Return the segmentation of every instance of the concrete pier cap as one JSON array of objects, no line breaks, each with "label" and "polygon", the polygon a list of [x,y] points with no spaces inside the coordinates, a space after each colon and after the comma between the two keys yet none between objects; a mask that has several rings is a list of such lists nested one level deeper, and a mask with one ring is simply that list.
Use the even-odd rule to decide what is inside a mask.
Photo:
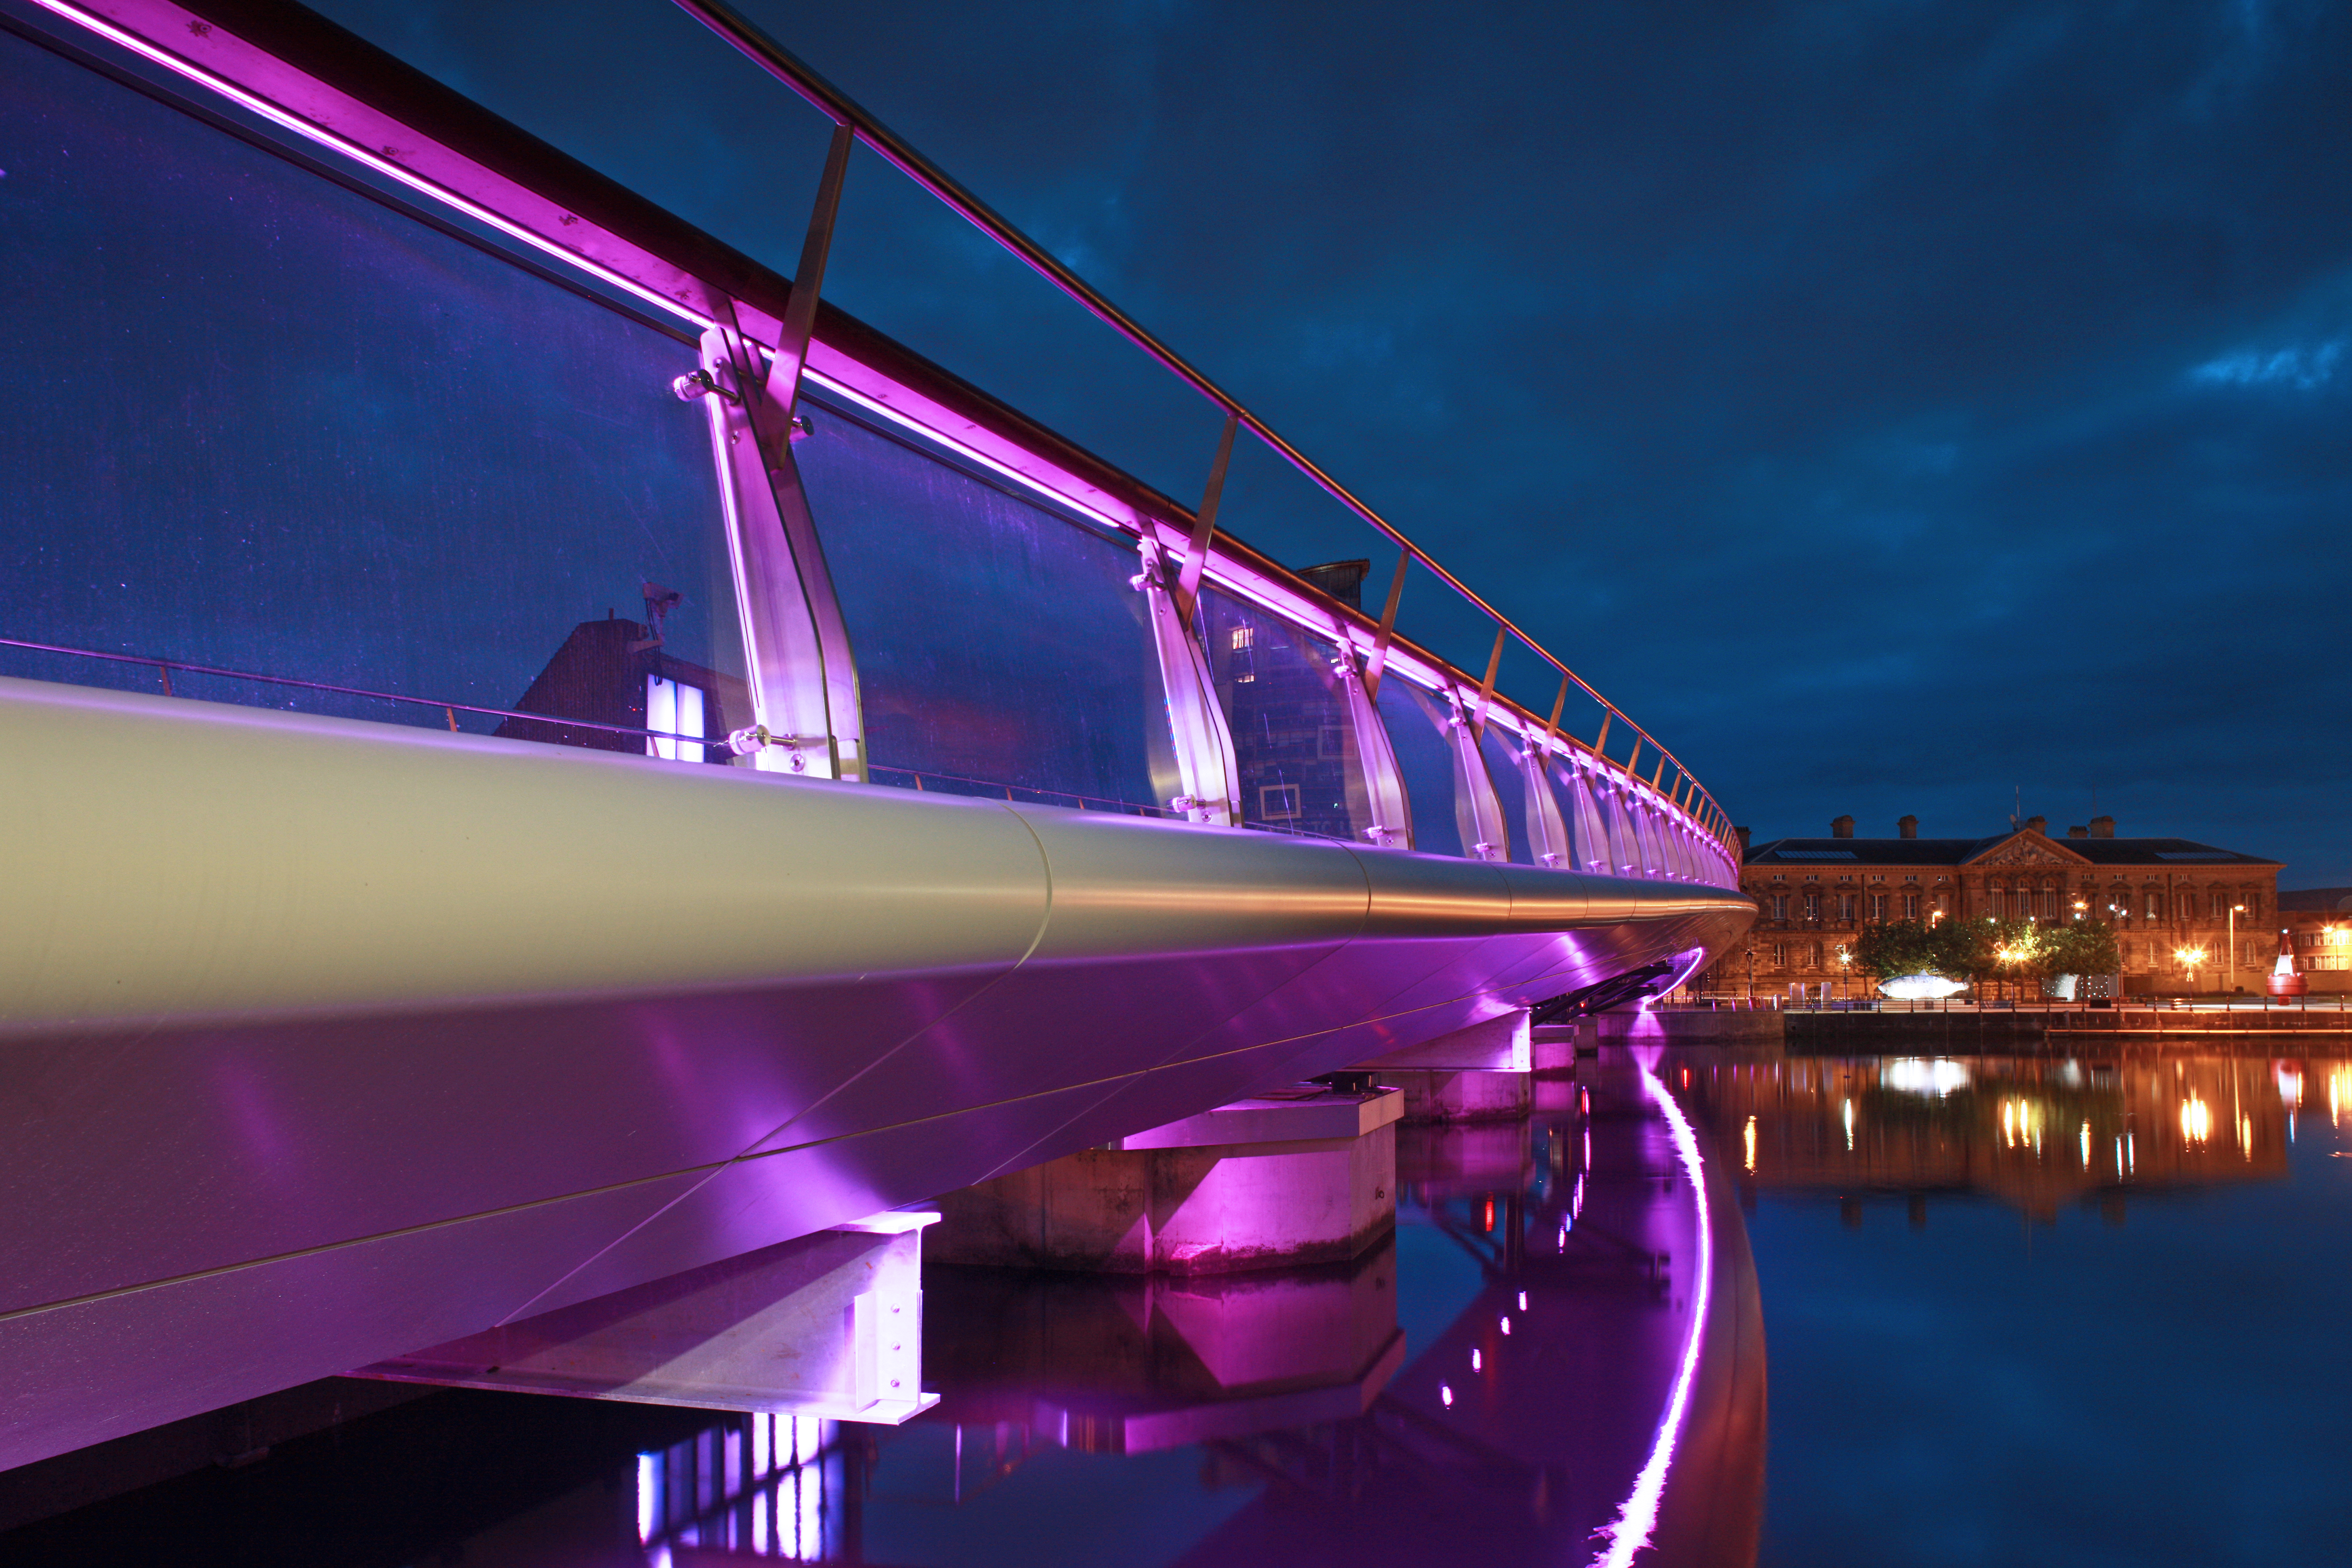
[{"label": "concrete pier cap", "polygon": [[1538,1067],[1535,1036],[1528,1011],[1522,1008],[1375,1058],[1360,1065],[1384,1082],[1397,1086],[1404,1094],[1402,1120],[1417,1123],[1517,1119],[1528,1115],[1531,1103],[1530,1073]]},{"label": "concrete pier cap", "polygon": [[946,1194],[935,1205],[942,1217],[927,1240],[931,1262],[1129,1273],[1209,1274],[1349,1260],[1393,1233],[1395,1222],[1395,1125],[1404,1111],[1404,1094],[1392,1087],[1345,1093],[1318,1083],[1305,1083],[1241,1100]]}]

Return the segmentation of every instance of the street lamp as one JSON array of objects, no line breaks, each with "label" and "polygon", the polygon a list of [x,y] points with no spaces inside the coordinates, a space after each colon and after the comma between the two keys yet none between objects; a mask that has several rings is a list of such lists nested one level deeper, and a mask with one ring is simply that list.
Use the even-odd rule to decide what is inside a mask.
[{"label": "street lamp", "polygon": [[2207,952],[2200,948],[2183,947],[2176,950],[2176,957],[2188,970],[2192,994],[2195,989],[2195,971],[2208,957]]}]

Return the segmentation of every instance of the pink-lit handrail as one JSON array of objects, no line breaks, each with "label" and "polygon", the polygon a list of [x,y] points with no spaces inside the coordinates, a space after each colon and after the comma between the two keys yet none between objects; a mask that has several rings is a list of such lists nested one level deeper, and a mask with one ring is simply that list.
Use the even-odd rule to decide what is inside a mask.
[{"label": "pink-lit handrail", "polygon": [[[848,125],[868,147],[1248,429],[1322,489],[1428,568],[1451,588],[1633,731],[1684,779],[1690,779],[1710,808],[1717,804],[1679,759],[1591,685],[1310,458],[1072,270],[723,0],[674,0],[682,9],[837,125]],[[1685,806],[1685,814],[1706,825],[1711,837],[1727,844],[1728,829],[1717,822],[1719,807],[1706,813]]]}]

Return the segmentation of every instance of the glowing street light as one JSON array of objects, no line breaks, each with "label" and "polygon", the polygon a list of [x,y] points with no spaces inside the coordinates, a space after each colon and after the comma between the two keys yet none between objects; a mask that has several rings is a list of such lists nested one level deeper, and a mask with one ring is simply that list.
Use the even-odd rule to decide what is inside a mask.
[{"label": "glowing street light", "polygon": [[2225,956],[2226,976],[2223,988],[2225,998],[2234,992],[2234,963],[2235,959],[2234,918],[2236,913],[2244,911],[2245,906],[2242,904],[2232,904],[2228,912],[2228,950]]},{"label": "glowing street light", "polygon": [[2207,961],[2208,954],[2205,949],[2185,946],[2176,950],[2175,957],[2189,972],[2189,982],[2193,992],[2195,985],[2195,970]]}]

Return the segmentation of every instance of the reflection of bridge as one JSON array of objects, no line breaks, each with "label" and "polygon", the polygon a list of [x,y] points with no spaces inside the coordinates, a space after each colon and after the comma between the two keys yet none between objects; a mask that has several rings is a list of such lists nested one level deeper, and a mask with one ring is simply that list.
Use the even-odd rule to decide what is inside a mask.
[{"label": "reflection of bridge", "polygon": [[[805,1556],[925,1537],[942,1516],[973,1516],[976,1538],[1010,1544],[1047,1512],[1072,1511],[1072,1531],[1097,1528],[1067,1468],[1036,1478],[1064,1450],[1128,1456],[1197,1444],[1198,1463],[1131,1468],[1094,1483],[1118,1497],[1118,1519],[1166,1521],[1162,1553],[1186,1564],[1590,1562],[1611,1547],[1595,1531],[1612,1522],[1658,1447],[1678,1365],[1696,1342],[1699,1352],[1690,1398],[1668,1438],[1646,1549],[1611,1559],[1680,1565],[1753,1563],[1762,1507],[1766,1394],[1759,1298],[1727,1172],[1710,1180],[1717,1268],[1706,1315],[1696,1314],[1696,1214],[1663,1114],[1627,1057],[1612,1050],[1583,1071],[1584,1094],[1466,1143],[1446,1131],[1412,1127],[1399,1149],[1402,1166],[1452,1171],[1423,1217],[1475,1260],[1475,1277],[1428,1342],[1405,1344],[1397,1325],[1399,1248],[1383,1246],[1354,1265],[1205,1279],[1117,1279],[991,1269],[934,1269],[927,1369],[944,1396],[926,1426],[872,1438],[828,1426],[821,1462],[787,1468],[783,1442],[731,1422],[640,1461],[642,1538],[709,1551],[764,1552],[796,1529]],[[1199,1506],[1201,1491],[1233,1495],[1231,1510]]]},{"label": "reflection of bridge", "polygon": [[[1507,621],[1479,677],[1396,631],[1409,545],[1377,617],[1213,528],[1230,440],[1245,428],[1392,539],[1395,531],[1154,342],[1229,418],[1202,506],[1186,510],[815,299],[844,168],[863,140],[1016,247],[1027,243],[758,39],[736,39],[841,122],[796,287],[296,7],[264,0],[46,0],[54,35],[0,34],[1,118],[59,155],[9,169],[13,417],[0,509],[25,567],[0,653],[0,721],[20,817],[5,862],[28,925],[0,956],[5,1079],[0,1346],[19,1373],[4,1465],[622,1290],[1664,963],[1661,987],[1693,972],[1748,921],[1722,812],[1667,751],[1565,670],[1547,718],[1496,689]],[[104,396],[37,395],[67,364]]]}]

